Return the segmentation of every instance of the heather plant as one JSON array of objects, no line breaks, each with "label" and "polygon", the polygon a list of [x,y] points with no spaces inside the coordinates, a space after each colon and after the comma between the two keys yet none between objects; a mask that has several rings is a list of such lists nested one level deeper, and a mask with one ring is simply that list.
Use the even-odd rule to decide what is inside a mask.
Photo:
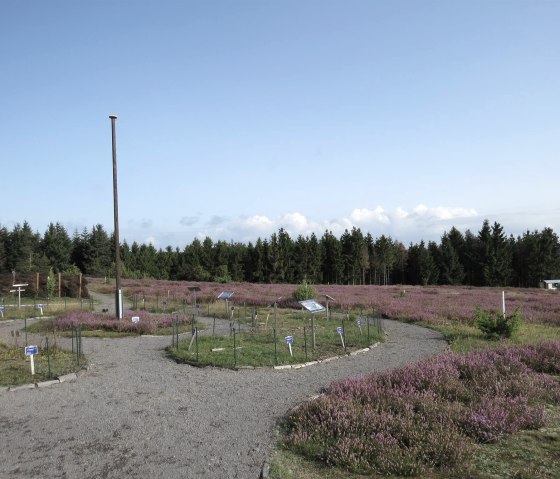
[{"label": "heather plant", "polygon": [[[82,330],[89,331],[101,330],[111,332],[135,334],[154,334],[157,330],[171,327],[174,321],[178,320],[182,323],[186,323],[190,320],[185,316],[181,315],[177,316],[165,315],[153,315],[143,311],[126,311],[123,320],[109,318],[106,314],[86,312],[69,312],[61,315],[56,319],[50,322],[50,328],[60,331],[67,331],[80,326]],[[133,322],[131,317],[139,317],[139,322]]]},{"label": "heather plant", "polygon": [[547,375],[532,368],[532,364],[543,363],[546,371],[558,374],[560,342],[550,341],[537,346],[504,347],[462,355],[446,353],[392,372],[377,373],[332,383],[322,396],[299,407],[288,416],[286,423],[287,433],[285,442],[288,447],[310,458],[360,473],[390,475],[422,475],[428,471],[452,469],[462,464],[472,455],[475,442],[492,442],[523,429],[536,429],[545,425],[544,404],[560,404],[560,384]]},{"label": "heather plant", "polygon": [[484,311],[477,308],[474,320],[479,329],[483,332],[487,339],[502,339],[511,337],[518,331],[521,321],[521,316],[519,308],[516,308],[512,314],[508,315],[500,313],[495,310],[488,310]]}]

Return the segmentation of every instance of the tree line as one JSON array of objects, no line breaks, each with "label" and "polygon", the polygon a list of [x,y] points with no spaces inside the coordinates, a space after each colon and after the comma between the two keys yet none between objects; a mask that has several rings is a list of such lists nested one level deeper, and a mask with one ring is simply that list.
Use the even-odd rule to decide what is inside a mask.
[{"label": "tree line", "polygon": [[[318,284],[387,284],[502,286],[535,287],[544,279],[560,278],[560,243],[557,234],[550,228],[526,232],[519,236],[507,236],[500,223],[485,221],[476,235],[469,230],[464,233],[453,227],[442,235],[440,241],[421,242],[407,246],[385,234],[375,238],[355,227],[338,237],[328,230],[319,238],[314,234],[292,238],[283,227],[267,238],[247,243],[195,239],[183,248],[156,249],[153,245],[123,242],[120,247],[122,276],[126,278],[145,278],[217,282],[240,281],[267,283],[299,283],[304,280]],[[95,276],[114,276],[114,237],[99,224],[70,236],[60,223],[50,223],[43,235],[33,231],[28,222],[15,225],[11,231],[0,225],[0,272],[54,271],[64,273],[72,272]]]}]

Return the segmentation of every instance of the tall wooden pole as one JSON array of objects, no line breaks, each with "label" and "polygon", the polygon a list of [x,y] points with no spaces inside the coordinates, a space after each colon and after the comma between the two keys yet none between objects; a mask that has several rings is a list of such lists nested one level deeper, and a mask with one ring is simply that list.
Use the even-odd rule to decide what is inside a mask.
[{"label": "tall wooden pole", "polygon": [[116,133],[115,124],[117,117],[116,115],[110,115],[112,132],[112,153],[113,175],[114,216],[114,230],[115,252],[115,279],[116,283],[115,300],[115,311],[117,319],[123,319],[122,296],[120,281],[120,252],[119,233],[118,210],[117,170],[116,149]]}]

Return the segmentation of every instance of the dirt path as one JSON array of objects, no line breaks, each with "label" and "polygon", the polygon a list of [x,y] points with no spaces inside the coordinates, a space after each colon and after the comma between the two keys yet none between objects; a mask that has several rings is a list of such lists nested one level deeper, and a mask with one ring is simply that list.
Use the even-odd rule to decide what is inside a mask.
[{"label": "dirt path", "polygon": [[170,338],[132,337],[113,340],[84,338],[84,350],[90,359],[90,370],[76,381],[47,388],[0,393],[0,477],[13,478],[123,478],[233,478],[250,479],[258,477],[264,460],[273,449],[275,424],[289,409],[317,392],[332,380],[400,366],[446,349],[447,345],[440,335],[427,329],[387,320],[388,341],[370,352],[298,370],[279,370],[265,369],[234,371],[211,368],[195,368],[174,363],[166,358],[163,350],[170,342]]}]

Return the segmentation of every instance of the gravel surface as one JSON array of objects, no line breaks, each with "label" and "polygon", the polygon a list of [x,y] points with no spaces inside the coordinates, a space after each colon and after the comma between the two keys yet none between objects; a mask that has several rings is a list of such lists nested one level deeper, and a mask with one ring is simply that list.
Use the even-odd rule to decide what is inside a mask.
[{"label": "gravel surface", "polygon": [[[89,360],[89,370],[75,381],[43,388],[0,392],[0,478],[16,478],[229,478],[258,479],[264,461],[274,448],[276,423],[289,409],[318,392],[332,380],[398,367],[445,350],[448,345],[439,334],[417,326],[386,320],[387,341],[368,352],[296,370],[259,369],[234,371],[215,368],[197,368],[174,363],[165,357],[164,349],[171,341],[169,337],[131,337],[119,339],[83,338],[83,349]],[[18,324],[1,322],[0,338],[5,338]]]}]

